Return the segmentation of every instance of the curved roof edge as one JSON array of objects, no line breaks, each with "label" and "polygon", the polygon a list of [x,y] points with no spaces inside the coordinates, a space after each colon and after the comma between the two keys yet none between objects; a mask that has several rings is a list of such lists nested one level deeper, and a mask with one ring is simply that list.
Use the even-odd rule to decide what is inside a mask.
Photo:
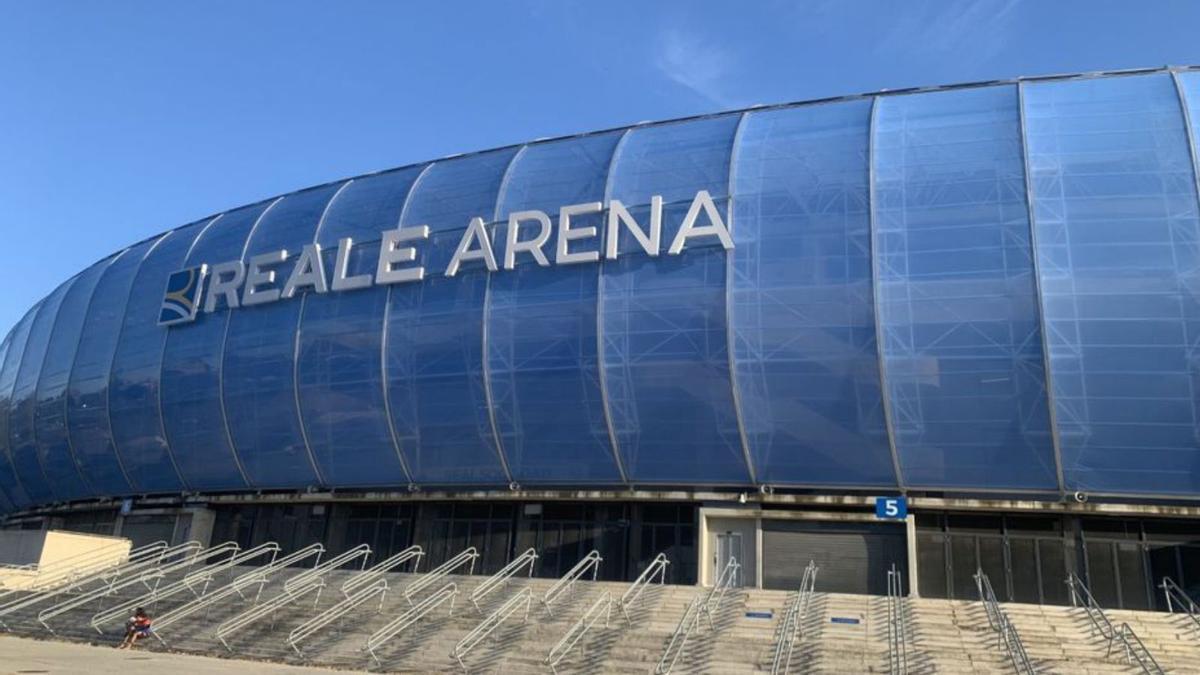
[{"label": "curved roof edge", "polygon": [[412,168],[447,160],[480,155],[501,150],[588,137],[634,128],[657,126],[744,113],[858,100],[875,97],[967,89],[1026,82],[1059,81],[1177,72],[1200,71],[1200,65],[1163,66],[1017,77],[942,85],[918,86],[894,89],[883,89],[874,91],[771,104],[757,104],[745,107],[687,116],[615,126],[591,131],[548,137],[454,154],[334,179],[281,193],[214,212],[186,223],[157,232],[104,255],[89,264],[94,264],[118,252],[175,231],[229,212],[329,185]]}]

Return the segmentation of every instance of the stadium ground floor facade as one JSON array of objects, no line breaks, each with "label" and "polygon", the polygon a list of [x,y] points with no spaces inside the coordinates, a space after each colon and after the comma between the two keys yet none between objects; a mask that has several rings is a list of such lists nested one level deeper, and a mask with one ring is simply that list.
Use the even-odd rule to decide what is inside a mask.
[{"label": "stadium ground floor facade", "polygon": [[907,518],[887,522],[876,517],[874,496],[851,494],[760,494],[689,491],[558,491],[530,492],[311,494],[230,494],[203,499],[153,498],[85,504],[14,515],[1,526],[5,529],[59,529],[129,537],[136,545],[158,540],[236,541],[244,547],[275,540],[287,551],[320,541],[332,554],[366,542],[378,560],[416,543],[427,552],[421,569],[429,569],[471,546],[480,554],[475,574],[490,574],[529,547],[539,554],[534,576],[557,578],[593,549],[603,555],[600,580],[633,580],[660,551],[670,558],[667,583],[708,585],[730,555],[743,564],[740,585],[772,589],[795,589],[809,559],[819,564],[822,591],[886,594],[886,572],[894,565],[905,571],[908,592],[931,598],[977,599],[974,572],[984,570],[1001,600],[1047,604],[1070,604],[1065,578],[1073,572],[1085,579],[1101,606],[1131,609],[1167,609],[1159,584],[1168,576],[1190,592],[1200,589],[1200,506],[1167,503],[1073,502],[927,496],[909,498]]}]

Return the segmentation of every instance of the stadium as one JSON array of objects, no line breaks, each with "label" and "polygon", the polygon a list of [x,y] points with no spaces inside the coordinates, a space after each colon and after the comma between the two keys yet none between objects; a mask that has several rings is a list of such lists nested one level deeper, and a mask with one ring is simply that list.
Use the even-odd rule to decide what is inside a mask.
[{"label": "stadium", "polygon": [[[1200,206],[1195,135],[1200,112],[1200,71],[1167,68],[976,83],[842,97],[653,123],[470,153],[337,181],[220,212],[113,252],[64,282],[27,312],[0,345],[0,504],[3,529],[90,532],[148,542],[278,542],[286,553],[318,541],[336,553],[367,542],[381,559],[419,543],[433,568],[473,545],[480,555],[475,574],[492,574],[529,547],[538,551],[534,577],[558,578],[594,549],[604,557],[600,580],[632,581],[662,552],[670,583],[712,585],[730,558],[741,562],[739,586],[795,589],[810,559],[820,565],[824,590],[881,595],[894,564],[915,596],[975,600],[977,569],[987,572],[1001,601],[1066,605],[1068,574],[1080,574],[1105,608],[1161,609],[1163,576],[1200,591]],[[876,513],[880,496],[905,509]]]}]

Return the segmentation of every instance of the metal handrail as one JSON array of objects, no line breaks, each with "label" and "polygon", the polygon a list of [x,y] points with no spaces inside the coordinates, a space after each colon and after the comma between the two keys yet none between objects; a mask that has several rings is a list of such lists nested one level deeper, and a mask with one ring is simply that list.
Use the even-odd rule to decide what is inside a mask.
[{"label": "metal handrail", "polygon": [[572,589],[576,581],[578,580],[590,570],[592,574],[592,581],[596,580],[600,564],[603,560],[598,551],[594,550],[589,553],[575,565],[550,587],[539,601],[548,615],[552,613],[550,605],[560,597]]},{"label": "metal handrail", "polygon": [[[206,568],[185,576],[181,581],[197,597],[203,596],[215,576],[220,573],[262,556],[270,553],[273,562],[282,548],[274,541],[261,544],[252,548],[237,552],[229,558]],[[197,593],[192,585],[200,581],[204,581],[204,587],[201,592]]]},{"label": "metal handrail", "polygon": [[895,675],[906,675],[908,671],[908,630],[904,599],[903,578],[900,571],[894,563],[887,573],[887,624],[889,647],[889,672]]},{"label": "metal handrail", "polygon": [[1018,675],[1035,675],[1035,670],[1017,630],[1006,614],[1000,607],[989,578],[980,567],[974,577],[981,602],[983,602],[990,628],[997,633],[998,642],[1005,650],[1010,662]]},{"label": "metal handrail", "polygon": [[603,615],[606,629],[610,626],[611,610],[614,603],[611,593],[604,592],[566,632],[560,640],[552,647],[544,661],[550,668],[557,675],[557,667],[566,656],[573,648],[595,624]]},{"label": "metal handrail", "polygon": [[210,611],[212,606],[219,602],[236,594],[244,598],[242,589],[251,585],[259,584],[259,592],[266,581],[265,576],[254,577],[249,575],[242,575],[225,585],[213,591],[162,614],[154,620],[154,629],[151,633],[157,640],[165,646],[169,646],[162,634],[163,630],[183,619],[188,617],[202,610]]},{"label": "metal handrail", "polygon": [[448,575],[455,570],[469,563],[471,568],[467,575],[472,574],[476,560],[480,557],[475,547],[469,547],[433,570],[424,574],[417,580],[407,586],[403,592],[404,598],[413,605],[412,597],[421,591]]},{"label": "metal handrail", "polygon": [[[38,622],[51,633],[56,633],[47,621],[70,611],[112,595],[121,590],[141,584],[148,590],[154,590],[166,575],[191,566],[205,553],[204,552],[193,554],[182,560],[164,566],[157,562],[153,568],[143,571],[135,576],[114,577],[106,584],[44,609],[36,615]],[[193,551],[201,545],[193,541],[175,548],[176,552]],[[148,582],[152,579],[156,582],[153,586]]]},{"label": "metal handrail", "polygon": [[1143,672],[1156,675],[1164,672],[1156,660],[1129,625],[1124,622],[1118,629],[1114,627],[1104,611],[1096,601],[1086,584],[1072,571],[1066,580],[1070,593],[1073,606],[1082,606],[1093,628],[1107,643],[1105,658],[1109,657],[1116,642],[1121,642],[1128,664],[1136,661]]},{"label": "metal handrail", "polygon": [[[147,546],[131,549],[119,561],[112,561],[111,556],[115,549],[122,549],[126,544],[125,540],[121,539],[107,542],[93,549],[68,556],[44,565],[33,563],[11,566],[11,569],[29,571],[41,576],[46,576],[48,581],[61,580],[63,576],[73,576],[77,570],[92,568],[94,563],[104,568],[121,564],[133,557],[139,552],[151,549],[161,549],[167,546],[166,541],[157,541]],[[18,588],[11,591],[30,590],[26,588]],[[39,580],[35,578],[32,583],[37,585]]]},{"label": "metal handrail", "polygon": [[503,586],[509,578],[516,575],[523,567],[528,566],[528,576],[532,577],[535,562],[538,556],[534,548],[529,548],[497,572],[476,587],[470,595],[470,601],[477,611],[482,612],[479,602],[488,595]]},{"label": "metal handrail", "polygon": [[415,573],[419,567],[420,560],[424,555],[423,549],[419,545],[414,545],[374,565],[368,569],[352,577],[341,586],[341,590],[344,595],[348,595],[355,589],[367,584],[386,573],[402,565],[409,560],[416,558],[411,572]]},{"label": "metal handrail", "polygon": [[725,594],[737,578],[741,566],[735,557],[731,556],[722,570],[716,583],[707,593],[701,608],[702,613],[708,618],[710,630],[715,630],[714,616],[719,610]]},{"label": "metal handrail", "polygon": [[631,606],[638,601],[643,593],[653,581],[654,576],[659,576],[660,585],[665,583],[666,568],[670,563],[665,553],[659,553],[626,591],[617,602],[627,622],[632,624],[632,619],[628,611]]},{"label": "metal handrail", "polygon": [[284,586],[285,591],[293,590],[322,577],[329,572],[349,564],[361,558],[361,565],[360,570],[365,569],[367,561],[372,553],[371,547],[365,543],[357,546],[341,554],[316,565],[311,569],[301,573],[285,581]]},{"label": "metal handrail", "polygon": [[[131,555],[125,562],[115,566],[93,571],[75,578],[69,582],[47,589],[32,592],[0,605],[0,617],[4,617],[42,602],[56,598],[77,589],[82,589],[98,581],[101,587],[126,574],[130,574],[157,565],[164,551],[168,550],[163,542],[156,543],[140,549],[136,559]],[[7,623],[0,619],[0,627],[8,629]]]},{"label": "metal handrail", "polygon": [[1160,585],[1164,593],[1169,613],[1174,613],[1176,606],[1200,628],[1200,607],[1172,578],[1164,576]]},{"label": "metal handrail", "polygon": [[320,578],[311,578],[305,585],[293,587],[252,608],[221,623],[218,627],[215,636],[230,653],[234,651],[226,639],[234,634],[268,615],[272,615],[272,629],[274,626],[274,620],[278,610],[300,599],[315,590],[317,594],[314,600],[314,608],[319,601],[320,592],[325,586],[324,580]]},{"label": "metal handrail", "polygon": [[449,582],[441,588],[425,598],[404,613],[376,631],[367,639],[364,648],[371,656],[377,665],[383,666],[376,652],[377,649],[394,637],[418,622],[446,601],[450,600],[450,608],[448,614],[452,616],[456,597],[458,593],[457,585],[453,582]]},{"label": "metal handrail", "polygon": [[803,637],[804,624],[815,588],[815,581],[818,568],[811,559],[804,572],[798,590],[781,623],[780,631],[773,658],[771,671],[772,675],[788,674],[797,639]]},{"label": "metal handrail", "polygon": [[525,611],[522,623],[527,622],[533,596],[530,588],[526,587],[511,597],[496,610],[486,618],[461,640],[455,646],[451,652],[451,656],[456,659],[465,672],[469,672],[464,660],[471,650],[491,634],[511,616],[515,613],[520,605],[524,603]]},{"label": "metal handrail", "polygon": [[[101,626],[124,617],[131,611],[139,607],[149,605],[154,608],[162,600],[173,597],[185,591],[190,592],[194,598],[204,597],[207,593],[209,584],[218,574],[232,567],[231,560],[243,562],[271,553],[273,557],[279,549],[277,545],[272,547],[265,544],[234,555],[228,559],[199,572],[188,575],[181,579],[166,586],[155,587],[150,592],[120,604],[105,609],[92,616],[90,624],[99,633],[104,634]],[[230,541],[213,548],[213,556],[229,552]],[[204,588],[198,594],[192,585],[198,578],[205,578]],[[197,555],[208,558],[207,551]]]},{"label": "metal handrail", "polygon": [[672,670],[683,653],[688,639],[699,624],[699,618],[702,614],[703,600],[699,597],[695,597],[689,604],[675,630],[672,634],[662,655],[654,671],[656,675],[668,675]]},{"label": "metal handrail", "polygon": [[[1165,671],[1161,667],[1146,646],[1127,623],[1122,623],[1117,630],[1116,637],[1123,644],[1127,661],[1132,664],[1135,660],[1145,675],[1165,675]],[[1109,650],[1111,652],[1112,643],[1110,643]]]},{"label": "metal handrail", "polygon": [[381,611],[385,600],[388,587],[387,579],[378,579],[370,586],[360,589],[350,596],[298,626],[289,633],[287,643],[300,657],[306,658],[304,654],[299,647],[299,643],[316,633],[329,624],[342,617],[353,609],[375,596],[379,594],[379,604],[377,612]]}]

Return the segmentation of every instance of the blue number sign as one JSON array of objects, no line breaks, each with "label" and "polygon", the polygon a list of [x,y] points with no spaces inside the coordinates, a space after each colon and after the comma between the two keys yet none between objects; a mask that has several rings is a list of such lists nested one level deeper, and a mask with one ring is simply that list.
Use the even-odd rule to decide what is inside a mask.
[{"label": "blue number sign", "polygon": [[907,501],[905,497],[901,496],[895,497],[877,497],[875,503],[876,517],[880,519],[895,520],[901,520],[906,518],[907,514]]}]

